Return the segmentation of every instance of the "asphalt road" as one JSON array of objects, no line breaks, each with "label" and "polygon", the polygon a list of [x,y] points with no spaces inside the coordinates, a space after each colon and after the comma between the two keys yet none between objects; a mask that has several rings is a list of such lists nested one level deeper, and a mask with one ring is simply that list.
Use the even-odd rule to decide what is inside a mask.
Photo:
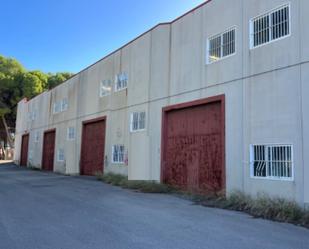
[{"label": "asphalt road", "polygon": [[98,249],[194,249],[198,248],[209,249],[296,249],[309,248],[309,230],[291,225],[278,223],[259,219],[254,219],[245,214],[217,209],[207,208],[195,205],[188,201],[173,196],[156,194],[143,194],[107,185],[87,177],[71,177],[22,169],[12,165],[2,164],[0,168],[0,249]]}]

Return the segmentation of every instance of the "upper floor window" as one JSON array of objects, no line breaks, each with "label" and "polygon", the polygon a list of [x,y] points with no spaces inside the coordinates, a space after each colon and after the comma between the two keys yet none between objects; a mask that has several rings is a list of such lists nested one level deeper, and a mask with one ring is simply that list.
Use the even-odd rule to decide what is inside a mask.
[{"label": "upper floor window", "polygon": [[34,111],[28,112],[28,120],[30,121],[34,121],[36,119],[37,113],[35,110]]},{"label": "upper floor window", "polygon": [[63,99],[54,103],[53,109],[53,113],[56,114],[67,110],[68,108],[68,99],[66,98]]},{"label": "upper floor window", "polygon": [[59,101],[57,102],[55,102],[54,105],[53,110],[54,114],[59,113],[61,110],[61,106]]},{"label": "upper floor window", "polygon": [[211,63],[219,60],[225,57],[235,54],[236,50],[236,46],[235,41],[236,37],[236,28],[232,28],[222,33],[212,37],[208,39],[208,43],[207,41],[208,46],[207,59],[207,63]]},{"label": "upper floor window", "polygon": [[68,108],[68,98],[67,100],[66,98],[62,100],[61,103],[61,111],[66,111]]},{"label": "upper floor window", "polygon": [[73,127],[68,127],[67,130],[67,140],[74,140],[75,138],[75,128]]},{"label": "upper floor window", "polygon": [[290,5],[288,4],[281,7],[262,15],[257,17],[250,20],[250,47],[253,48],[257,47],[287,36],[290,34]]},{"label": "upper floor window", "polygon": [[128,88],[127,87],[128,81],[128,77],[126,73],[120,73],[116,75],[115,84],[115,91],[120,91],[120,90]]},{"label": "upper floor window", "polygon": [[103,80],[100,84],[100,97],[102,97],[107,96],[111,94],[112,84],[111,80]]},{"label": "upper floor window", "polygon": [[115,163],[122,163],[120,164],[124,163],[125,152],[125,148],[124,145],[119,145],[119,144],[117,145],[113,145],[112,150],[112,162]]},{"label": "upper floor window", "polygon": [[131,126],[131,132],[136,131],[143,130],[145,129],[146,119],[146,115],[145,111],[141,112],[133,112],[131,115],[131,123],[130,128]]},{"label": "upper floor window", "polygon": [[293,149],[292,145],[251,145],[250,151],[251,165],[251,176],[254,177],[271,179],[286,180],[293,180]]}]

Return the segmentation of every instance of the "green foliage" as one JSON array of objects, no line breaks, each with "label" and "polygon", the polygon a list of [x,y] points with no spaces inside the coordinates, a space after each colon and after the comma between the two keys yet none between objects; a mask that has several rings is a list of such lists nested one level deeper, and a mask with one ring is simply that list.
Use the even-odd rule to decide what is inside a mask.
[{"label": "green foliage", "polygon": [[252,198],[252,197],[241,192],[234,192],[227,197],[209,196],[205,196],[201,198],[191,198],[195,203],[210,207],[222,208],[232,210],[245,212],[253,216],[253,217],[267,219],[282,222],[286,222],[290,223],[304,226],[309,228],[309,210],[306,210],[300,207],[296,202],[287,200],[282,198],[274,198],[269,196],[265,194],[259,194],[256,198]]},{"label": "green foliage", "polygon": [[50,73],[47,74],[38,70],[32,71],[28,71],[16,60],[12,58],[7,58],[0,55],[0,117],[3,117],[4,115],[10,127],[15,127],[16,110],[16,106],[19,101],[25,97],[29,99],[41,93],[46,90],[50,89],[58,85],[66,80],[72,76],[73,74],[67,72],[54,74]]},{"label": "green foliage", "polygon": [[63,82],[72,76],[72,74],[67,72],[62,72],[60,73],[52,74],[48,74],[47,86],[49,90],[50,89],[51,89],[57,86],[58,84],[59,86],[59,83]]},{"label": "green foliage", "polygon": [[148,193],[169,193],[173,191],[173,188],[164,184],[157,183],[156,181],[152,181],[132,180],[128,180],[127,177],[119,174],[109,173],[103,175],[99,173],[97,174],[96,175],[97,179],[109,184],[111,184],[115,186],[121,186],[122,188],[133,189],[141,192]]},{"label": "green foliage", "polygon": [[33,74],[30,72],[23,74],[23,96],[29,98],[31,98],[40,93],[43,92],[43,84],[39,77],[34,74]]}]

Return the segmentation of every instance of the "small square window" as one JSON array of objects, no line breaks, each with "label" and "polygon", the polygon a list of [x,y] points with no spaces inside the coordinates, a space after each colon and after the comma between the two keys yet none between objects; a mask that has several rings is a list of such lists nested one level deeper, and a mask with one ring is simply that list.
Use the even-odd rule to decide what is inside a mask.
[{"label": "small square window", "polygon": [[120,163],[120,164],[124,163],[124,159],[125,153],[124,149],[125,149],[124,145],[113,145],[112,150],[112,162],[115,163]]},{"label": "small square window", "polygon": [[67,140],[75,140],[75,128],[73,127],[68,127],[67,130]]},{"label": "small square window", "polygon": [[262,15],[257,17],[250,20],[250,48],[254,48],[268,43],[287,36],[290,34],[290,5],[288,4],[281,7]]},{"label": "small square window", "polygon": [[66,111],[68,108],[68,98],[67,100],[66,98],[62,100],[61,103],[61,111]]},{"label": "small square window", "polygon": [[236,50],[235,45],[236,47],[235,40],[236,28],[232,28],[227,31],[208,39],[208,50],[207,63],[211,63],[219,60],[225,57],[232,55],[236,52]]},{"label": "small square window", "polygon": [[54,103],[53,113],[56,114],[60,112],[61,112],[61,103],[58,101]]},{"label": "small square window", "polygon": [[34,111],[28,112],[28,120],[30,121],[34,121],[36,119],[37,113],[35,110]]},{"label": "small square window", "polygon": [[131,114],[131,123],[130,128],[131,126],[131,132],[135,131],[144,130],[146,126],[146,115],[145,111],[141,112],[135,112]]},{"label": "small square window", "polygon": [[115,91],[119,91],[127,88],[128,81],[128,77],[126,73],[120,73],[116,75],[115,84]]},{"label": "small square window", "polygon": [[251,161],[250,166],[251,164],[251,176],[258,178],[274,179],[283,180],[289,180],[293,179],[293,149],[292,145],[251,145],[250,153]]},{"label": "small square window", "polygon": [[100,97],[102,97],[107,96],[111,94],[112,87],[112,83],[111,80],[103,80],[100,84]]},{"label": "small square window", "polygon": [[57,154],[57,161],[62,162],[65,160],[65,156],[64,149],[58,149]]}]

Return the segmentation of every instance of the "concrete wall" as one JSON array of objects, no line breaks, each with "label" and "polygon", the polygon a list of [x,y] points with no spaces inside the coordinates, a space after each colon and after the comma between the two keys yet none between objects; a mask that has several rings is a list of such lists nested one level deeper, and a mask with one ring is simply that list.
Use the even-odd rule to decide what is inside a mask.
[{"label": "concrete wall", "polygon": [[[309,79],[308,49],[309,31],[307,27],[309,5],[307,0],[291,0],[291,35],[275,42],[253,49],[249,48],[249,19],[289,2],[284,0],[213,0],[169,24],[161,24],[75,76],[63,84],[27,102],[21,101],[18,106],[18,112],[15,160],[19,160],[20,136],[26,131],[30,132],[30,149],[34,152],[32,162],[40,168],[42,138],[38,144],[33,144],[33,134],[38,131],[42,135],[44,130],[56,127],[56,151],[60,148],[65,149],[66,162],[58,162],[55,158],[55,171],[70,174],[78,174],[81,142],[82,121],[106,115],[105,172],[113,172],[128,175],[129,179],[160,180],[161,146],[161,117],[162,107],[221,94],[226,95],[226,184],[228,193],[234,190],[242,190],[253,195],[262,192],[295,200],[300,203],[309,203],[309,170],[308,166],[309,158],[305,152],[309,147],[309,115],[305,110],[309,103],[305,95],[309,90],[306,83]],[[249,146],[256,143],[269,144],[282,143],[293,144],[295,178],[291,181],[279,181],[250,178],[250,169]],[[236,54],[211,64],[206,64],[206,42],[208,38],[232,27],[236,27]],[[128,89],[116,92],[112,89],[111,95],[99,98],[100,81],[110,80],[114,83],[115,75],[122,72],[128,73]],[[129,129],[130,116],[133,111],[146,111],[146,130],[132,133]],[[128,164],[112,164],[112,144],[124,144],[127,152]],[[68,97],[69,105],[67,112],[52,114],[52,107],[54,102]],[[42,118],[29,123],[25,113],[36,107]],[[66,131],[69,126],[76,127],[76,141],[66,140]]]}]

